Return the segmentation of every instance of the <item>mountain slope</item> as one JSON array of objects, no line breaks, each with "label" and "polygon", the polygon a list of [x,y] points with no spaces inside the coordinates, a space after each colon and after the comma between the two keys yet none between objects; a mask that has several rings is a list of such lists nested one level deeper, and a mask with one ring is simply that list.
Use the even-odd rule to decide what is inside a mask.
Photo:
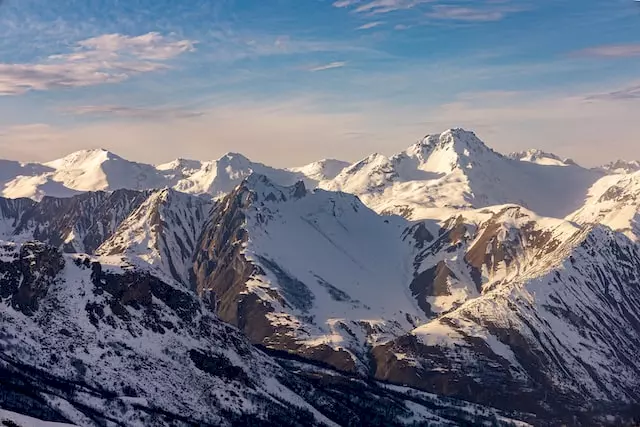
[{"label": "mountain slope", "polygon": [[[640,368],[631,356],[640,337],[640,294],[640,249],[623,235],[601,227],[583,226],[559,219],[541,217],[515,204],[462,212],[439,224],[432,221],[412,223],[398,217],[380,217],[351,196],[321,191],[307,192],[302,185],[281,188],[262,176],[253,176],[220,202],[204,232],[194,266],[198,290],[205,299],[214,301],[221,318],[238,326],[255,343],[330,364],[344,371],[365,373],[372,368],[376,378],[505,409],[532,412],[554,424],[582,416],[582,424],[607,423],[606,414],[625,412],[639,402]],[[615,381],[622,371],[625,381]]]},{"label": "mountain slope", "polygon": [[625,174],[615,174],[606,176],[595,183],[590,189],[585,205],[567,217],[571,220],[583,224],[591,224],[595,223],[602,224],[624,233],[630,238],[636,241],[640,238],[640,172]]},{"label": "mountain slope", "polygon": [[3,239],[16,241],[38,240],[62,249],[66,252],[83,252],[92,253],[114,232],[121,222],[125,219],[148,197],[149,193],[126,190],[118,190],[110,193],[96,192],[86,193],[67,198],[44,197],[39,203],[28,199],[0,199],[0,219],[0,226],[4,228]]},{"label": "mountain slope", "polygon": [[97,248],[96,254],[107,256],[120,256],[133,265],[143,265],[159,277],[167,277],[189,287],[192,262],[196,246],[211,205],[207,200],[181,193],[174,190],[167,189],[154,192],[120,224],[117,230]]},{"label": "mountain slope", "polygon": [[513,425],[514,421],[495,410],[400,388],[388,388],[380,384],[355,380],[326,369],[291,360],[278,361],[253,348],[237,330],[217,319],[208,306],[187,290],[162,281],[140,269],[126,269],[108,264],[108,260],[81,255],[64,255],[56,249],[35,242],[21,245],[2,242],[0,247],[0,375],[3,379],[0,385],[0,416],[22,414],[42,420],[86,426],[138,426],[323,425],[408,425],[417,420],[437,426],[453,426],[471,422],[482,425]]},{"label": "mountain slope", "polygon": [[216,300],[219,316],[239,327],[255,342],[279,349],[285,349],[327,362],[349,371],[367,371],[366,348],[379,341],[384,341],[414,327],[422,313],[404,285],[411,280],[411,249],[399,238],[407,222],[401,218],[382,217],[367,208],[354,196],[320,190],[307,192],[302,182],[289,188],[278,186],[263,176],[252,175],[214,208],[212,218],[202,235],[194,266],[198,291],[204,295],[212,293]]},{"label": "mountain slope", "polygon": [[7,239],[12,235],[25,214],[32,209],[35,204],[36,203],[29,199],[10,199],[0,198],[0,239]]},{"label": "mountain slope", "polygon": [[[408,335],[374,349],[377,377],[439,393],[449,394],[504,408],[529,411],[566,421],[577,414],[587,424],[596,423],[598,413],[622,413],[639,402],[640,368],[634,355],[640,335],[640,275],[640,249],[624,236],[602,226],[580,228],[567,224],[553,232],[534,233],[524,240],[512,234],[500,251],[480,233],[472,242],[471,248],[480,243],[487,248],[483,278],[480,296],[468,300],[456,308],[417,328]],[[531,256],[504,257],[525,242],[534,243]],[[510,267],[513,272],[492,277],[486,272],[496,259],[500,260],[499,271]],[[516,233],[525,228],[513,228]],[[518,399],[511,399],[517,393]]]},{"label": "mountain slope", "polygon": [[329,180],[336,178],[346,167],[350,166],[349,162],[342,161],[334,159],[324,159],[301,167],[291,168],[287,170],[298,174],[299,178],[305,182],[305,185],[312,187],[312,188],[316,186],[318,182]]}]

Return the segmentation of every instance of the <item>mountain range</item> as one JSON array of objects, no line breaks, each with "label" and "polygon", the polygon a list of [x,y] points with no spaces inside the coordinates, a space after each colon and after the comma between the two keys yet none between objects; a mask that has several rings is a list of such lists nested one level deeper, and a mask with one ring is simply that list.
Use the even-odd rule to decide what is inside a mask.
[{"label": "mountain range", "polygon": [[0,384],[0,408],[46,421],[91,425],[632,425],[640,420],[640,363],[635,355],[640,344],[640,172],[636,162],[618,162],[590,169],[538,149],[504,155],[489,148],[472,132],[454,129],[424,138],[392,157],[374,154],[354,163],[326,159],[303,167],[284,169],[269,167],[232,152],[211,163],[180,159],[160,166],[131,162],[104,150],[85,150],[42,165],[0,160],[0,317],[0,370],[13,380]]}]

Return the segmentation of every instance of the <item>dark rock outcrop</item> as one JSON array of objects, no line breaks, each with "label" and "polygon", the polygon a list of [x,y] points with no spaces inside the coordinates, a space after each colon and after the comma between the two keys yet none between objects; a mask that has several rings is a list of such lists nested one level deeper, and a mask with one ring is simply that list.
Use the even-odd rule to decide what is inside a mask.
[{"label": "dark rock outcrop", "polygon": [[44,197],[39,203],[26,199],[21,199],[19,208],[15,206],[19,202],[0,198],[0,207],[14,205],[13,209],[9,209],[15,219],[13,235],[28,235],[35,240],[60,248],[69,253],[81,252],[91,254],[116,230],[119,224],[123,221],[149,196],[150,192],[142,192],[130,190],[117,190],[111,193],[103,192],[90,192],[67,198]]},{"label": "dark rock outcrop", "polygon": [[[13,253],[10,260],[0,260],[0,299],[9,301],[13,308],[27,315],[32,315],[38,308],[39,302],[47,293],[50,287],[56,283],[57,277],[65,265],[65,261],[59,252],[55,249],[38,242],[32,242],[22,245],[18,251]],[[14,251],[14,245],[6,243],[0,249],[0,253]]]}]

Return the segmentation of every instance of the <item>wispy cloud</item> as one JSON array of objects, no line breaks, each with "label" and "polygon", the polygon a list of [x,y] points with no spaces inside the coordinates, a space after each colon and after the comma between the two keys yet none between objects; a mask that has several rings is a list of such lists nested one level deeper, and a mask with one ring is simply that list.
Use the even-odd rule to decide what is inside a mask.
[{"label": "wispy cloud", "polygon": [[608,45],[591,47],[573,53],[574,56],[588,56],[603,57],[616,58],[640,56],[640,44],[621,44],[619,45]]},{"label": "wispy cloud", "polygon": [[508,13],[518,11],[517,9],[504,7],[490,8],[485,9],[479,8],[459,7],[447,5],[434,5],[432,12],[427,13],[427,17],[443,20],[452,20],[472,22],[485,22],[498,21],[504,18]]},{"label": "wispy cloud", "polygon": [[87,105],[63,109],[62,112],[68,114],[106,118],[112,117],[138,119],[150,120],[173,119],[179,119],[199,117],[203,115],[203,112],[180,108],[155,108],[133,107],[118,105]]},{"label": "wispy cloud", "polygon": [[357,28],[359,30],[364,30],[371,29],[382,25],[385,23],[382,21],[373,21],[375,22],[370,22],[362,25]]},{"label": "wispy cloud", "polygon": [[[522,5],[514,6],[512,0],[484,0],[475,2],[472,7],[460,2],[447,2],[439,0],[368,0],[364,1],[352,0],[342,0],[333,3],[333,7],[344,8],[349,8],[355,13],[372,17],[383,14],[400,11],[413,11],[412,15],[415,21],[416,15],[419,21],[440,20],[475,22],[488,22],[501,20],[510,14],[527,10]],[[415,23],[411,26],[401,22],[396,24],[394,28],[400,30],[411,28]],[[381,24],[373,23],[363,25],[360,29],[370,28]]]},{"label": "wispy cloud", "polygon": [[379,54],[374,49],[347,41],[339,40],[306,38],[287,35],[277,35],[265,33],[221,31],[216,32],[207,46],[207,53],[201,54],[201,58],[219,63],[231,63],[248,59],[256,59],[270,57],[302,56],[319,53],[334,52],[369,54]]},{"label": "wispy cloud", "polygon": [[640,84],[636,84],[624,88],[602,93],[593,94],[586,97],[585,99],[589,101],[599,100],[610,101],[621,101],[636,100],[640,99]]},{"label": "wispy cloud", "polygon": [[433,2],[435,0],[375,0],[367,2],[356,7],[355,11],[361,13],[366,13],[374,15],[377,14],[382,14],[392,12],[398,10],[402,10],[411,9],[420,4]]},{"label": "wispy cloud", "polygon": [[154,32],[134,37],[118,34],[109,34],[80,41],[70,53],[51,55],[44,61],[37,63],[12,64],[0,63],[0,95],[16,95],[35,90],[48,90],[57,88],[89,86],[123,81],[134,75],[168,68],[164,62],[185,52],[194,50],[194,42],[189,40],[173,40]]},{"label": "wispy cloud", "polygon": [[337,62],[332,62],[330,63],[309,68],[309,71],[314,72],[329,70],[339,68],[346,67],[347,63],[343,61],[335,61]]},{"label": "wispy cloud", "polygon": [[360,0],[338,0],[333,3],[333,6],[337,8],[343,8],[352,6],[360,2]]},{"label": "wispy cloud", "polygon": [[189,51],[193,51],[195,43],[190,40],[178,40],[174,41],[170,40],[156,32],[152,32],[135,37],[131,37],[119,34],[108,34],[97,37],[87,39],[78,43],[78,46],[87,50],[104,54],[130,55],[136,58],[161,61],[170,59],[182,53]]}]

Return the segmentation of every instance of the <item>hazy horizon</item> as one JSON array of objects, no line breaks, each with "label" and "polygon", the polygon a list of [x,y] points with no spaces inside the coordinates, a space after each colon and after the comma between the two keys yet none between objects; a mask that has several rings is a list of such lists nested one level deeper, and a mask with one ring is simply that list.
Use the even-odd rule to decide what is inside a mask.
[{"label": "hazy horizon", "polygon": [[[229,154],[239,154],[254,162],[262,163],[266,165],[281,168],[293,168],[305,166],[312,163],[325,160],[331,160],[340,161],[348,163],[355,163],[375,153],[373,152],[364,153],[359,157],[345,158],[341,158],[333,156],[311,159],[305,162],[296,164],[285,164],[280,162],[270,163],[259,158],[255,158],[238,151],[228,151],[219,153],[207,158],[188,157],[180,155],[159,161],[148,161],[144,156],[144,154],[132,157],[129,157],[117,151],[112,150],[106,147],[87,147],[77,150],[63,153],[54,157],[36,160],[32,159],[24,159],[6,158],[0,157],[0,160],[4,160],[15,161],[27,164],[29,163],[42,164],[55,161],[77,152],[81,151],[96,150],[104,150],[109,152],[126,160],[144,164],[159,166],[167,164],[177,160],[197,161],[203,163],[217,160]],[[605,160],[596,164],[584,164],[577,161],[574,157],[568,156],[562,156],[555,152],[546,151],[548,153],[557,155],[561,158],[574,161],[580,166],[587,168],[601,166],[621,160],[626,161],[637,161],[636,158]],[[483,140],[481,135],[477,135],[488,147],[493,149],[501,154],[506,156],[519,152],[539,149],[536,147],[530,147],[523,150],[505,152],[494,149],[491,144]],[[422,138],[419,138],[396,151],[392,152],[375,152],[390,157],[403,151]]]}]

